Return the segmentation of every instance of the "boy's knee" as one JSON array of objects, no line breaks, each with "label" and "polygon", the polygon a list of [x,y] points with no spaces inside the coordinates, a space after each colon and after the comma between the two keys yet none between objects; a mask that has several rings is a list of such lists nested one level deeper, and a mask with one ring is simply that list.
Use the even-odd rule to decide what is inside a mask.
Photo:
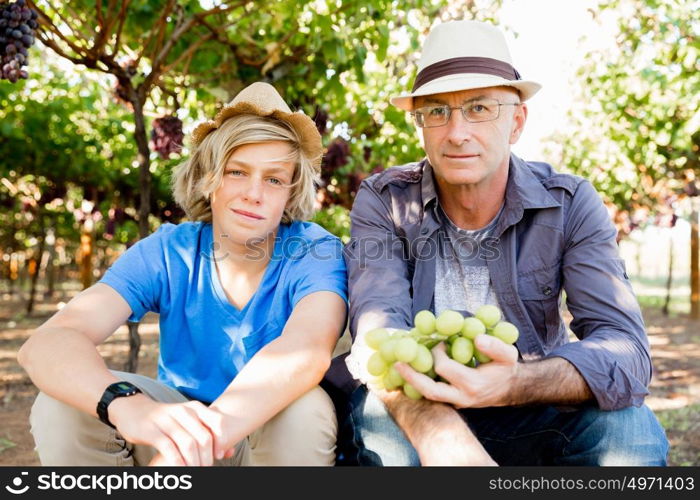
[{"label": "boy's knee", "polygon": [[334,444],[337,433],[337,420],[334,406],[331,399],[324,390],[316,386],[296,400],[283,410],[268,423],[271,427],[270,431],[288,439],[292,436],[299,436],[306,435],[308,439],[326,441],[332,439]]},{"label": "boy's knee", "polygon": [[118,438],[115,431],[95,418],[40,391],[32,407],[30,415],[30,429],[33,436],[41,464],[45,466],[114,465],[121,465],[129,462],[129,452],[126,448],[126,443]]},{"label": "boy's knee", "polygon": [[335,409],[332,400],[324,390],[318,386],[316,386],[293,402],[278,415],[284,419],[295,422],[302,425],[309,422],[309,419],[320,424],[331,425],[336,428],[336,420]]},{"label": "boy's knee", "polygon": [[90,417],[84,414],[78,410],[60,401],[47,395],[43,392],[39,392],[31,409],[30,416],[31,431],[37,441],[41,439],[49,438],[56,439],[62,436],[70,436],[75,428],[80,427],[81,423]]},{"label": "boy's knee", "polygon": [[333,465],[335,461],[335,450],[337,435],[337,421],[334,406],[330,398],[324,390],[317,386],[293,402],[269,421],[251,437],[251,447],[256,462],[268,465]]}]

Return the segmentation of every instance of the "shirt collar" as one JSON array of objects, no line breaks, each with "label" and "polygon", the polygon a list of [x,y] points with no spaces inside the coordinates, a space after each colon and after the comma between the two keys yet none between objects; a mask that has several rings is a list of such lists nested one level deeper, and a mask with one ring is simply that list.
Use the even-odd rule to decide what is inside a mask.
[{"label": "shirt collar", "polygon": [[511,153],[509,165],[508,181],[506,186],[504,214],[499,220],[492,234],[498,238],[509,227],[518,223],[522,218],[526,209],[537,209],[557,207],[562,206],[548,191],[532,171],[526,162]]},{"label": "shirt collar", "polygon": [[[424,158],[422,162],[423,174],[420,187],[421,193],[421,198],[423,201],[423,211],[427,210],[429,204],[437,200],[437,191],[435,188],[435,178],[433,175],[433,168],[427,158]],[[434,209],[436,204],[433,204]]]},{"label": "shirt collar", "polygon": [[508,183],[506,189],[506,204],[509,201],[516,202],[521,205],[523,209],[530,209],[560,207],[561,205],[549,192],[542,182],[532,171],[529,165],[524,161],[515,155],[511,154],[509,166],[509,174]]},{"label": "shirt collar", "polygon": [[[498,220],[498,224],[494,229],[494,233],[500,234],[508,227],[518,222],[522,217],[525,209],[534,209],[558,207],[562,206],[549,192],[535,175],[525,161],[511,153],[509,163],[509,171],[502,217]],[[437,200],[437,192],[432,167],[426,158],[422,162],[423,173],[421,183],[421,192],[424,212],[428,210],[429,204]],[[434,203],[432,205],[434,215],[439,222],[439,214],[436,208],[438,204]]]},{"label": "shirt collar", "polygon": [[421,193],[424,212],[430,203],[437,198],[437,193],[435,185],[433,169],[426,157],[422,162],[422,166],[423,172],[421,182]]}]

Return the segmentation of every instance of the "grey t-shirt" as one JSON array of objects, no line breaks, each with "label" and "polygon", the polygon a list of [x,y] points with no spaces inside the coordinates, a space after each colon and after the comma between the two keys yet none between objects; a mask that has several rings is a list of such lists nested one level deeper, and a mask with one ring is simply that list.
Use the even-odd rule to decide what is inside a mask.
[{"label": "grey t-shirt", "polygon": [[464,230],[455,225],[449,218],[440,205],[435,208],[442,224],[439,236],[439,246],[440,252],[436,261],[436,276],[434,298],[435,315],[447,309],[473,314],[476,309],[485,304],[499,305],[491,282],[487,260],[496,256],[497,249],[494,238],[489,237],[503,211],[503,205],[495,217],[485,227],[475,230]]}]

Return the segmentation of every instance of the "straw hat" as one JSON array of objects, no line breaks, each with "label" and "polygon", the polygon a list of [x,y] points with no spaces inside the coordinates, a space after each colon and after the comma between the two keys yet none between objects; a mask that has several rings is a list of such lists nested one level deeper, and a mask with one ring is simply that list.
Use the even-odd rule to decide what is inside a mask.
[{"label": "straw hat", "polygon": [[227,119],[237,115],[246,114],[276,118],[289,124],[296,132],[300,139],[301,148],[316,166],[320,165],[322,153],[322,146],[321,137],[312,118],[300,112],[293,112],[272,85],[262,82],[256,82],[241,90],[232,101],[222,108],[213,119],[199,124],[192,133],[191,141],[194,146],[198,146],[210,132],[218,128]]},{"label": "straw hat", "polygon": [[509,86],[519,89],[523,102],[533,96],[541,87],[539,83],[523,80],[513,66],[509,50],[504,36],[495,26],[481,22],[464,20],[448,22],[435,26],[426,38],[418,66],[418,73],[411,93],[391,98],[391,103],[398,107],[407,111],[413,111],[413,97],[480,88],[499,86]]}]

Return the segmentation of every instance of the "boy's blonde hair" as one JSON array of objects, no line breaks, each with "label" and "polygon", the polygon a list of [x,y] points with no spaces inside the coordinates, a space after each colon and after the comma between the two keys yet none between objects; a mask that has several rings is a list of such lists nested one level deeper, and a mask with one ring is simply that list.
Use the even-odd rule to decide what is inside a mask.
[{"label": "boy's blonde hair", "polygon": [[176,167],[172,180],[172,190],[175,201],[183,208],[190,220],[212,222],[210,196],[221,185],[225,166],[231,154],[240,146],[275,141],[282,141],[293,147],[289,157],[283,159],[295,162],[290,196],[284,211],[281,222],[288,223],[297,220],[308,220],[313,216],[316,190],[320,172],[317,159],[308,158],[301,147],[300,138],[293,128],[281,120],[249,114],[240,114],[227,119],[216,129],[207,134],[201,143],[193,149],[190,158]]}]

